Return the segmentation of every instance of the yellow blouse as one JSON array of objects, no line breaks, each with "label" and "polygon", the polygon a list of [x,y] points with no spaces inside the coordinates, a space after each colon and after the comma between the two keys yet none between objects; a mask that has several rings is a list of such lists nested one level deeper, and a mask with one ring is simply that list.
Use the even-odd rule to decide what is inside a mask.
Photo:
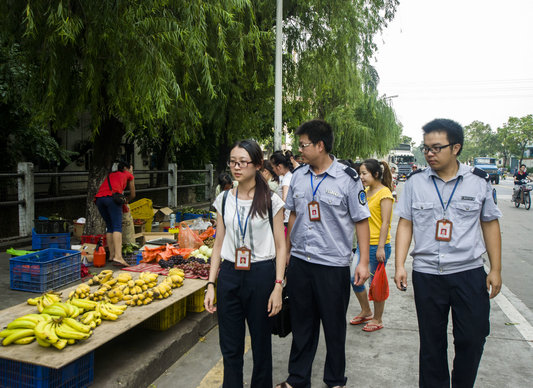
[{"label": "yellow blouse", "polygon": [[[370,245],[378,245],[379,243],[380,231],[382,223],[381,206],[381,201],[384,199],[389,198],[393,201],[395,201],[389,188],[384,187],[376,193],[370,197],[368,197],[368,207],[371,215],[369,219],[370,237]],[[391,236],[390,235],[391,223],[388,228],[386,243],[390,243]],[[366,188],[366,192],[368,193],[369,188]],[[391,222],[392,224],[392,212],[391,214]]]}]

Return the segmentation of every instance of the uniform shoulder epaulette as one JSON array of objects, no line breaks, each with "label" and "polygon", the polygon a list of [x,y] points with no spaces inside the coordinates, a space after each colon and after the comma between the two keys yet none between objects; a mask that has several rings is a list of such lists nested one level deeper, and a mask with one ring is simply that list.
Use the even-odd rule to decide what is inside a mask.
[{"label": "uniform shoulder epaulette", "polygon": [[344,172],[347,174],[356,182],[360,179],[358,173],[352,168],[348,166],[345,167]]},{"label": "uniform shoulder epaulette", "polygon": [[471,170],[472,173],[484,179],[488,182],[490,179],[489,174],[486,172],[476,167],[473,167]]},{"label": "uniform shoulder epaulette", "polygon": [[413,171],[412,171],[406,176],[406,180],[413,176],[414,175],[423,171],[425,170],[423,169],[418,169]]}]

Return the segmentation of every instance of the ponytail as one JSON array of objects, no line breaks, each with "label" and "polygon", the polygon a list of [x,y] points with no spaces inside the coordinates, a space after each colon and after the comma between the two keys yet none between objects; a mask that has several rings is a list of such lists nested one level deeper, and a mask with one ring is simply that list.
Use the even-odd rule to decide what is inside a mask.
[{"label": "ponytail", "polygon": [[388,187],[391,192],[393,191],[392,174],[389,166],[387,162],[385,161],[381,161],[380,163],[382,171],[382,183],[387,187]]}]

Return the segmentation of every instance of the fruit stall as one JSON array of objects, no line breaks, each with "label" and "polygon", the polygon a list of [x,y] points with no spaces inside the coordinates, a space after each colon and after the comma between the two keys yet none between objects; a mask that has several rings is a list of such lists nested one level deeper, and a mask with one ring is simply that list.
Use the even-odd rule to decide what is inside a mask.
[{"label": "fruit stall", "polygon": [[[57,376],[63,380],[72,377],[72,386],[89,386],[92,380],[94,359],[93,351],[102,345],[134,327],[145,324],[148,329],[163,330],[169,325],[177,323],[178,318],[184,318],[187,307],[187,300],[192,297],[194,303],[199,303],[194,296],[203,293],[206,281],[201,279],[186,279],[181,286],[174,288],[168,297],[154,300],[150,303],[127,307],[121,315],[107,315],[112,320],[101,319],[101,324],[90,329],[91,334],[78,330],[78,335],[73,327],[58,328],[57,324],[63,326],[70,323],[68,315],[70,307],[64,313],[60,311],[57,303],[79,305],[89,309],[94,305],[84,298],[75,298],[77,291],[84,292],[85,286],[90,287],[87,283],[70,287],[62,291],[61,302],[52,302],[42,310],[42,314],[55,315],[56,319],[55,333],[50,334],[51,328],[38,328],[45,332],[39,336],[47,336],[76,339],[75,344],[68,344],[60,350],[53,346],[44,347],[35,341],[28,344],[14,344],[1,347],[0,364],[0,386],[18,386],[23,382],[29,386],[52,386],[51,381],[41,381]],[[17,320],[24,321],[25,316],[38,314],[38,306],[25,303],[0,311],[0,327],[6,327]],[[129,279],[135,283],[143,274],[124,271],[117,271],[108,279]],[[73,292],[70,303],[65,303],[71,293]],[[93,301],[95,304],[111,302]],[[116,306],[127,306],[121,303]],[[114,288],[109,288],[108,292]]]}]

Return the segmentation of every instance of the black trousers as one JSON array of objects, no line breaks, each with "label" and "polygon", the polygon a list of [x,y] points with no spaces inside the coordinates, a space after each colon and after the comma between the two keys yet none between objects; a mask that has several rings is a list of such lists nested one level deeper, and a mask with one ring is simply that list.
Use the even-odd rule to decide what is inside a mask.
[{"label": "black trousers", "polygon": [[490,330],[489,316],[490,310],[489,296],[486,287],[486,274],[482,266],[480,268],[447,275],[433,275],[413,271],[413,283],[418,321],[420,340],[419,368],[420,372],[419,386],[426,388],[450,388],[450,380],[447,353],[447,331],[449,310],[452,309],[453,334],[454,338],[455,354],[451,379],[452,387],[457,388],[473,388],[486,337]]},{"label": "black trousers", "polygon": [[311,386],[311,371],[319,340],[320,327],[322,321],[327,351],[323,380],[329,387],[345,385],[347,380],[345,376],[345,364],[346,316],[350,295],[350,275],[349,267],[334,267],[309,263],[292,255],[287,273],[287,290],[290,302],[291,322],[293,337],[289,362],[289,376],[287,381],[293,388],[306,388]]},{"label": "black trousers", "polygon": [[245,320],[247,321],[250,334],[253,357],[253,368],[251,384],[251,388],[272,388],[272,359],[271,322],[268,316],[268,301],[275,284],[275,263],[272,259],[266,262],[252,263],[250,271],[235,270],[233,262],[222,261],[218,277],[217,294],[217,306],[219,329],[219,340],[224,366],[223,388],[236,388],[243,387],[243,359],[245,344]]}]

